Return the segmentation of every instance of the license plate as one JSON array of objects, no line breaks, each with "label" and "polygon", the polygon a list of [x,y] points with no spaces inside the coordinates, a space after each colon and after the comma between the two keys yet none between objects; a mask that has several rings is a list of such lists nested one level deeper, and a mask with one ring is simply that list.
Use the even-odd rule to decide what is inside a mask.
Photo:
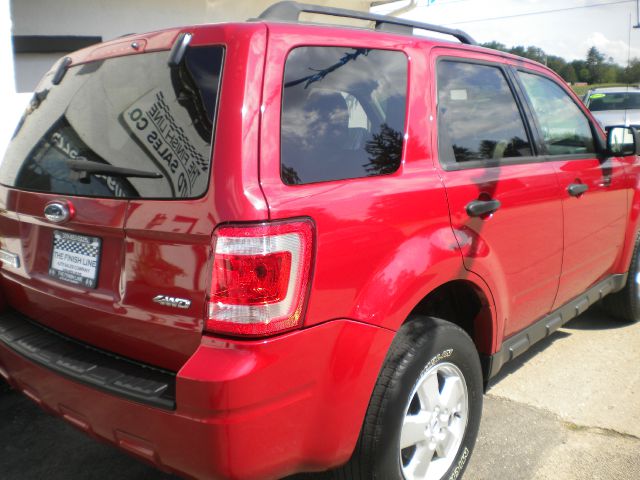
[{"label": "license plate", "polygon": [[53,244],[49,275],[60,280],[89,288],[95,288],[97,284],[97,279],[100,260],[101,238],[60,231],[53,231]]}]

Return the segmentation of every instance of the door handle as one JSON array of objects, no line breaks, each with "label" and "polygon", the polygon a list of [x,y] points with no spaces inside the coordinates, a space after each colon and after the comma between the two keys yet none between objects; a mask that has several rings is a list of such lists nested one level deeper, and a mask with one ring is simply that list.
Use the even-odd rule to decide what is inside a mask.
[{"label": "door handle", "polygon": [[567,188],[569,195],[576,197],[578,197],[583,194],[589,189],[588,185],[580,183],[572,183],[574,184],[570,184]]},{"label": "door handle", "polygon": [[498,200],[474,200],[466,205],[466,210],[467,214],[471,217],[479,217],[491,214],[498,210],[501,206],[501,202]]}]

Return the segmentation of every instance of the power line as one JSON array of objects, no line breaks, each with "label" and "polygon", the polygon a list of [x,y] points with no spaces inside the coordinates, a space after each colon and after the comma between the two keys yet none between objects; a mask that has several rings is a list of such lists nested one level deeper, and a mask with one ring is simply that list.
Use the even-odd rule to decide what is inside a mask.
[{"label": "power line", "polygon": [[597,3],[588,5],[569,7],[534,12],[530,12],[518,14],[480,19],[452,22],[447,23],[447,25],[455,25],[480,22],[506,19],[529,16],[538,15],[561,12],[582,9],[605,6],[636,2],[636,0],[617,0],[619,1]]}]

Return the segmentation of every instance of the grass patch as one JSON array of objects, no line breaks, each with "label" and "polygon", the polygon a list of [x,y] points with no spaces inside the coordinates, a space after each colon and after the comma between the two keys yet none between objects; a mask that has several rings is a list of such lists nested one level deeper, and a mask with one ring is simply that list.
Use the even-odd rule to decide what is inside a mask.
[{"label": "grass patch", "polygon": [[582,85],[571,85],[571,87],[576,94],[581,97],[589,90],[597,88],[606,87],[624,87],[628,85],[620,83],[607,83],[609,84],[604,84]]}]

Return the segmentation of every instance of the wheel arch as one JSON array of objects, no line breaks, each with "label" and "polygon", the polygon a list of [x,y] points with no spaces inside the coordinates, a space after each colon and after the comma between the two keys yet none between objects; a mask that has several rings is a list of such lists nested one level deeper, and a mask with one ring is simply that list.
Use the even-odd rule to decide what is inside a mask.
[{"label": "wheel arch", "polygon": [[442,284],[431,290],[412,309],[405,322],[417,314],[436,317],[450,322],[459,326],[470,336],[480,354],[490,355],[494,352],[496,344],[495,311],[493,304],[493,299],[488,289],[468,279],[456,279]]},{"label": "wheel arch", "polygon": [[628,271],[633,253],[640,231],[640,165],[636,165],[635,161],[631,164],[627,165],[628,185],[629,186],[628,195],[629,209],[627,217],[627,226],[620,254],[615,267],[615,273],[625,273]]}]

